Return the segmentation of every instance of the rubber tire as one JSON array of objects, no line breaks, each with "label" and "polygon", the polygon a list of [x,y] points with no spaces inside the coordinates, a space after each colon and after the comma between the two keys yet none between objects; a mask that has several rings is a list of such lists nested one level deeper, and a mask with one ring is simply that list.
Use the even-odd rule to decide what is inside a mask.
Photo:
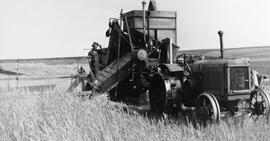
[{"label": "rubber tire", "polygon": [[167,97],[165,85],[164,79],[162,74],[161,73],[157,73],[155,74],[154,74],[151,80],[149,90],[149,97],[151,109],[154,113],[159,114],[166,113],[167,101]]},{"label": "rubber tire", "polygon": [[[199,121],[204,124],[205,127],[208,122],[213,123],[218,123],[220,119],[220,107],[218,102],[214,95],[209,92],[203,92],[205,93],[200,94],[198,98],[197,97],[196,106],[196,112],[197,118],[199,118]],[[201,100],[204,100],[202,99],[208,100],[209,103],[208,103],[210,107],[207,108],[211,108],[211,109],[213,113],[209,116],[212,119],[208,120],[203,119],[203,122],[200,118],[201,118],[203,117],[197,117],[199,116],[200,116],[199,113],[202,108],[203,104],[202,106]]]},{"label": "rubber tire", "polygon": [[[270,100],[269,95],[264,92],[261,88],[256,88],[252,91],[255,92],[257,92],[261,94],[266,103],[266,104],[265,108],[267,109],[265,109],[263,114],[266,116],[267,120],[269,120],[270,108]],[[252,98],[251,99],[252,101]]]}]

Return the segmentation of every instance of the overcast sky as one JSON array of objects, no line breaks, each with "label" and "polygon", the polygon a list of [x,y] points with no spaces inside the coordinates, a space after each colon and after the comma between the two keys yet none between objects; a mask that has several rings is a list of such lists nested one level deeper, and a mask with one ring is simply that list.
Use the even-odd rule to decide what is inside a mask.
[{"label": "overcast sky", "polygon": [[[104,36],[108,26],[108,19],[111,17],[119,17],[120,9],[123,8],[124,12],[142,9],[141,0],[0,0],[0,59],[17,58],[35,58],[73,56],[82,56],[88,53],[84,48],[89,48],[92,42],[96,41],[106,47],[108,39]],[[219,44],[217,32],[220,29],[224,31],[224,42],[225,48],[253,46],[270,46],[270,0],[170,0],[156,0],[158,10],[169,11],[177,11],[178,33],[178,44],[183,49],[219,48]]]}]

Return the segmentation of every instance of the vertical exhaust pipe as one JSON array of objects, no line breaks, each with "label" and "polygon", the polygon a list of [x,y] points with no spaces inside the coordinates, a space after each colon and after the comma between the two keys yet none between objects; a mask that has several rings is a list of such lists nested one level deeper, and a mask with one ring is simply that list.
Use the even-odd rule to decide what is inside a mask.
[{"label": "vertical exhaust pipe", "polygon": [[220,40],[220,51],[221,55],[220,58],[223,59],[224,58],[223,54],[224,55],[223,40],[223,36],[224,32],[221,30],[219,30],[218,33]]},{"label": "vertical exhaust pipe", "polygon": [[169,42],[169,46],[170,54],[169,52],[170,56],[170,64],[173,64],[173,50],[172,39],[170,37]]},{"label": "vertical exhaust pipe", "polygon": [[145,21],[146,23],[145,19],[146,15],[145,17],[145,7],[146,3],[145,0],[142,1],[143,13],[143,31],[144,39],[144,43],[146,43],[146,38],[145,31],[146,33],[145,25]]}]

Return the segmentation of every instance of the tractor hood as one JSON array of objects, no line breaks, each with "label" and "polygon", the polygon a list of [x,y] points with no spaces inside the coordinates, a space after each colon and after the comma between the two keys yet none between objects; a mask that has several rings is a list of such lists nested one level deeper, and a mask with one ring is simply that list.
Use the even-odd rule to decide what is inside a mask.
[{"label": "tractor hood", "polygon": [[210,60],[203,60],[195,62],[192,66],[192,70],[195,72],[201,72],[208,71],[210,69],[223,69],[224,67],[228,67],[239,66],[239,67],[243,66],[248,67],[250,66],[249,59],[243,58],[245,59],[226,59]]}]

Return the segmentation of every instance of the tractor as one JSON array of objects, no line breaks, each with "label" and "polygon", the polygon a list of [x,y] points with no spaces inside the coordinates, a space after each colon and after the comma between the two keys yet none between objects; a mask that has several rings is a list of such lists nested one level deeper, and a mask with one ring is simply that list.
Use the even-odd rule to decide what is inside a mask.
[{"label": "tractor", "polygon": [[200,56],[191,54],[183,53],[177,45],[176,18],[178,13],[169,11],[157,11],[155,1],[150,0],[148,10],[145,9],[145,2],[143,2],[143,10],[135,10],[125,13],[121,11],[120,18],[110,18],[109,23],[109,28],[106,33],[106,36],[110,37],[108,48],[101,48],[89,53],[90,60],[89,63],[94,73],[90,73],[92,79],[86,84],[92,88],[85,88],[85,90],[91,90],[92,93],[107,93],[111,100],[127,102],[139,104],[141,99],[148,96],[149,98],[151,110],[156,113],[169,113],[177,111],[181,111],[188,108],[194,109],[199,120],[204,121],[218,122],[221,117],[226,117],[244,115],[249,115],[256,118],[262,115],[269,115],[269,96],[260,88],[256,77],[253,73],[248,59],[228,58],[223,58],[223,51],[222,32],[217,32],[220,36],[221,49],[221,57],[214,57]]}]

